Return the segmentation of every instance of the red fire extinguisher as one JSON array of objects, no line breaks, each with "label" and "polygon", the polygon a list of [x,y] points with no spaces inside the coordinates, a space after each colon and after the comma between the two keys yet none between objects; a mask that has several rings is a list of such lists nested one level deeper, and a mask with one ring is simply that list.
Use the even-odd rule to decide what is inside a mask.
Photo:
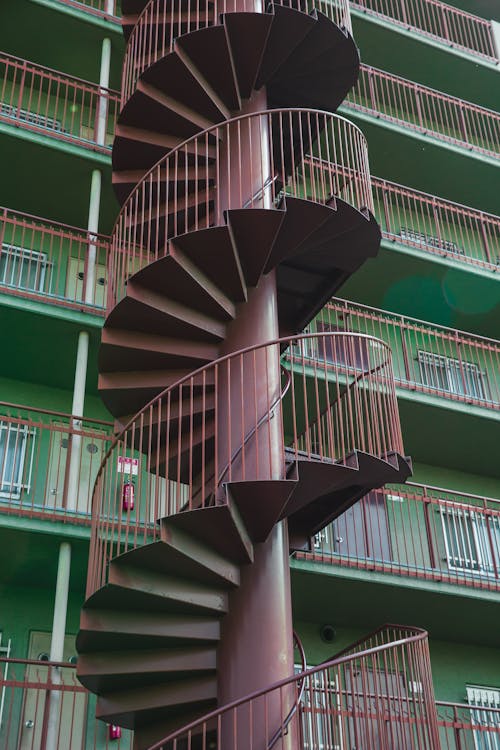
[{"label": "red fire extinguisher", "polygon": [[134,510],[135,492],[135,488],[134,483],[130,480],[129,480],[123,484],[122,493],[122,509],[125,511],[130,511]]},{"label": "red fire extinguisher", "polygon": [[109,726],[109,738],[110,740],[121,739],[122,734],[121,731],[121,727],[112,724],[110,725]]}]

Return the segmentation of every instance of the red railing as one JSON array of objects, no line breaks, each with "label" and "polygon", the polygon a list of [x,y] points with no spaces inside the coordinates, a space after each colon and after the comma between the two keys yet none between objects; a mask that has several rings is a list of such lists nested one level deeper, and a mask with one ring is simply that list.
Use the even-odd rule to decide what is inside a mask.
[{"label": "red railing", "polygon": [[119,93],[51,69],[2,53],[0,57],[0,121],[97,151],[109,154],[119,109]]},{"label": "red railing", "polygon": [[311,332],[338,331],[361,333],[380,338],[390,346],[393,354],[396,383],[402,388],[496,410],[500,410],[500,342],[493,340],[355,303],[333,298],[306,330]]},{"label": "red railing", "polygon": [[358,503],[318,534],[313,540],[310,552],[296,552],[297,558],[353,568],[387,573],[496,591],[500,591],[500,501],[445,489],[410,483],[372,491]]},{"label": "red railing", "polygon": [[[438,722],[441,750],[497,750],[500,746],[500,708],[498,698],[498,690],[485,688],[473,688],[471,692],[474,697],[474,702],[470,704],[461,704],[438,701],[436,705],[438,714]],[[480,699],[481,703],[475,704]]]},{"label": "red railing", "polygon": [[357,85],[348,94],[344,104],[347,108],[369,113],[388,121],[398,123],[434,137],[492,157],[500,158],[500,113],[482,107],[375,68],[362,64]]},{"label": "red railing", "polygon": [[119,0],[58,0],[58,2],[92,14],[98,16],[105,17],[118,23],[120,22],[119,16],[121,15],[121,11],[119,7]]},{"label": "red railing", "polygon": [[119,730],[117,738],[113,740],[110,727],[95,719],[95,698],[84,689],[77,679],[74,664],[65,662],[49,662],[47,654],[42,654],[39,660],[0,658],[0,745],[3,750],[79,750],[84,747],[88,750],[132,750],[132,733],[125,729]]},{"label": "red railing", "polygon": [[[185,34],[220,23],[221,14],[235,12],[264,12],[264,4],[253,0],[198,0],[195,4],[186,6],[181,0],[150,0],[141,13],[130,36],[125,54],[122,81],[122,105],[128,100],[134,91],[138,79],[144,70],[173,50],[176,39]],[[314,9],[323,13],[335,23],[350,32],[352,30],[348,0],[290,0],[276,0],[276,4],[290,6],[307,14],[311,13]]]},{"label": "red railing", "polygon": [[[403,747],[407,750],[439,750],[439,740],[426,631],[396,626],[385,626],[371,636],[323,664],[218,709],[151,746],[148,750],[177,750],[194,747],[204,750],[215,747],[225,750],[274,747],[278,750],[289,748],[382,748]],[[289,717],[294,708],[293,718],[285,727],[285,717]]]},{"label": "red railing", "polygon": [[[89,564],[88,595],[106,583],[108,562],[120,553],[145,544],[160,536],[159,518],[225,501],[225,482],[284,478],[288,465],[300,457],[320,462],[348,464],[353,451],[360,450],[388,459],[392,452],[404,453],[394,385],[389,346],[369,337],[334,334],[286,338],[229,355],[197,370],[165,390],[132,419],[110,448],[98,473],[94,492],[92,541]],[[135,497],[133,509],[123,489],[135,482]],[[280,352],[285,349],[284,362],[280,369]]]},{"label": "red railing", "polygon": [[90,523],[92,489],[99,467],[111,442],[112,423],[72,416],[58,412],[0,402],[0,513],[52,519],[65,522]]},{"label": "red railing", "polygon": [[372,183],[374,195],[375,213],[384,237],[400,244],[417,248],[426,252],[482,267],[492,271],[500,271],[500,217],[458,204],[378,178],[372,177]]},{"label": "red railing", "polygon": [[107,279],[107,267],[110,238],[102,235],[92,234],[83,230],[18,212],[3,207],[0,211],[0,291],[23,298],[35,299],[70,308],[104,315]]},{"label": "red railing", "polygon": [[351,0],[351,6],[368,14],[388,19],[392,22],[408,29],[412,29],[457,48],[494,62],[498,59],[495,46],[491,22],[444,3],[439,0]]},{"label": "red railing", "polygon": [[[291,110],[275,110],[243,116],[225,122],[189,139],[165,156],[143,177],[122,207],[113,232],[108,303],[109,312],[123,296],[127,280],[131,274],[170,252],[170,240],[182,233],[226,224],[225,212],[230,209],[251,208],[272,208],[281,205],[285,196],[304,198],[334,207],[337,196],[355,207],[373,209],[373,202],[366,141],[360,130],[344,118],[319,111],[295,109]],[[257,149],[255,144],[264,142],[267,148]],[[244,172],[239,168],[240,163],[250,167]]]}]

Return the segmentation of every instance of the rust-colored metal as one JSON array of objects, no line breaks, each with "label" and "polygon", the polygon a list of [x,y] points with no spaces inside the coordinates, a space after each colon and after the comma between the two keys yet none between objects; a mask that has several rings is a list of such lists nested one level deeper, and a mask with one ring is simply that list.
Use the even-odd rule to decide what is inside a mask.
[{"label": "rust-colored metal", "polygon": [[352,0],[353,7],[371,15],[383,18],[406,29],[410,28],[424,35],[444,42],[448,46],[462,50],[491,62],[498,62],[498,55],[495,46],[491,21],[485,19],[438,0],[419,0],[409,3],[405,0]]},{"label": "rust-colored metal", "polygon": [[332,330],[337,331],[341,330],[381,337],[392,349],[396,382],[399,387],[497,411],[500,407],[500,383],[498,379],[500,368],[500,345],[498,341],[450,328],[435,325],[416,319],[339,299],[332,299],[314,322],[306,329],[311,332]]},{"label": "rust-colored metal", "polygon": [[496,159],[500,158],[500,115],[494,111],[403,78],[362,63],[360,67],[360,76],[356,87],[349,93],[345,103],[347,107],[364,112],[373,113],[387,121],[401,124],[414,130],[485,155]]},{"label": "rust-colored metal", "polygon": [[[113,151],[114,182],[122,207],[112,235],[106,320],[100,357],[100,388],[107,406],[124,426],[103,461],[95,487],[88,587],[78,645],[84,655],[78,668],[81,681],[98,694],[97,715],[106,721],[135,729],[135,747],[140,750],[214,705],[229,704],[254,689],[266,696],[240,717],[223,710],[201,729],[207,742],[215,729],[224,748],[241,749],[269,744],[292,750],[300,723],[293,667],[288,521],[299,539],[322,527],[367,490],[409,476],[410,464],[404,457],[389,347],[374,338],[329,333],[295,337],[343,281],[379,249],[380,231],[372,215],[373,203],[366,145],[361,131],[333,113],[357,78],[359,59],[350,31],[348,1],[262,4],[243,0],[217,3],[126,0],[124,4],[126,47],[121,108]],[[143,613],[145,632],[157,632],[159,616],[171,627],[159,652],[137,646]],[[116,611],[123,611],[128,630],[118,629],[121,651],[101,649],[112,637]],[[322,495],[315,487],[314,467],[331,475]],[[188,624],[183,645],[175,648],[175,634],[181,617]],[[205,628],[193,628],[195,617],[205,617]],[[292,497],[299,487],[306,490],[294,506]],[[266,688],[281,678],[279,691]]]},{"label": "rust-colored metal", "polygon": [[[314,747],[319,745],[369,747],[395,747],[407,750],[439,750],[439,731],[431,676],[427,633],[417,628],[387,625],[321,665],[231,703],[192,723],[151,746],[150,750],[178,750],[186,744],[206,750],[216,741],[221,750],[239,747],[251,747],[254,738],[262,738],[264,747],[292,748]],[[284,719],[279,727],[270,722],[270,708],[275,702],[282,703]],[[233,738],[221,743],[220,728],[224,721],[233,727]],[[250,726],[250,734],[245,743],[236,743],[241,727]],[[264,724],[259,724],[261,710],[265,718]],[[291,703],[295,713],[284,708]]]},{"label": "rust-colored metal", "polygon": [[431,581],[441,581],[456,585],[494,591],[500,590],[499,555],[500,504],[498,500],[441,488],[410,483],[406,486],[396,485],[374,491],[364,497],[355,508],[340,516],[315,538],[308,552],[296,552],[297,557],[334,565],[372,570]]},{"label": "rust-colored metal", "polygon": [[117,92],[13,56],[2,53],[0,57],[0,121],[53,138],[104,153],[109,154],[119,106],[119,96]]}]

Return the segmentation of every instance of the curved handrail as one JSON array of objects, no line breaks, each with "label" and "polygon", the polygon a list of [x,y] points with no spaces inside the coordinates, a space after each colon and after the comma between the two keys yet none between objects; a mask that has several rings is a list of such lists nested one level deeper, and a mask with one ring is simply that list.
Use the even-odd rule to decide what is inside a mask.
[{"label": "curved handrail", "polygon": [[[217,732],[223,732],[225,723],[230,724],[233,738],[238,736],[238,724],[246,729],[254,716],[260,718],[267,714],[261,705],[271,705],[271,698],[278,703],[291,693],[293,702],[298,708],[297,683],[302,680],[307,684],[310,706],[305,707],[314,716],[329,720],[330,737],[335,733],[335,722],[342,724],[337,736],[347,737],[361,730],[369,722],[382,729],[390,720],[408,740],[410,736],[419,738],[417,744],[408,743],[407,747],[417,747],[421,750],[439,750],[439,738],[426,631],[419,628],[404,628],[406,636],[349,654],[337,657],[236,700],[205,715],[150,746],[148,750],[177,750],[179,740],[196,736],[200,737],[200,750],[209,748],[209,727],[217,726]],[[403,695],[390,684],[390,672],[404,675],[405,684],[420,684],[419,697]],[[303,737],[305,727],[296,726],[294,731]],[[369,703],[375,697],[377,705],[374,711]],[[238,742],[232,745],[233,750],[238,750]],[[357,675],[351,667],[355,662]],[[320,708],[314,705],[319,700]],[[338,702],[332,705],[332,699]]]},{"label": "curved handrail", "polygon": [[[197,8],[186,7],[182,0],[150,0],[141,12],[129,37],[124,59],[122,82],[122,106],[132,94],[138,79],[143,71],[163,57],[173,51],[175,40],[183,35],[214,25],[222,14],[234,12],[263,13],[268,2],[262,2],[260,12],[254,0],[215,0],[211,3],[198,1]],[[325,14],[333,23],[352,34],[349,0],[274,0],[272,4],[286,6],[310,15],[315,10]],[[158,28],[165,28],[164,34],[158,32]]]},{"label": "curved handrail", "polygon": [[[324,332],[279,339],[231,353],[192,372],[165,389],[138,412],[114,439],[98,471],[93,498],[92,546],[87,591],[92,592],[106,581],[108,561],[121,552],[147,543],[159,535],[156,519],[187,510],[207,506],[220,484],[214,477],[226,476],[228,482],[283,478],[285,474],[285,444],[288,457],[348,465],[353,451],[362,450],[384,459],[391,452],[404,453],[393,376],[390,346],[372,337],[357,334]],[[260,367],[279,374],[280,352],[286,348],[291,374],[290,384],[285,393],[280,393],[278,406],[273,385],[268,392],[256,392],[253,384],[258,383]],[[119,507],[124,487],[133,478],[136,484],[135,508]],[[273,443],[283,447],[274,455],[269,450],[271,435]],[[231,408],[227,408],[228,392],[233,396]],[[136,463],[136,477],[132,476],[132,461]]]},{"label": "curved handrail", "polygon": [[[169,243],[178,235],[215,226],[225,226],[227,210],[247,208],[276,208],[285,196],[307,199],[320,204],[334,205],[338,197],[356,208],[374,210],[366,139],[359,127],[340,115],[307,108],[285,108],[241,115],[208,128],[177,145],[150,168],[133,189],[120,210],[112,233],[108,311],[124,296],[126,282],[131,275],[157,259],[170,253]],[[229,169],[235,163],[246,163],[250,166],[243,177],[240,169]],[[268,143],[265,149],[255,149],[255,143]]]},{"label": "curved handrail", "polygon": [[[276,732],[267,745],[267,750],[272,750],[278,740],[287,734],[289,725],[298,710],[298,708],[303,698],[305,687],[305,679],[300,680],[300,687],[298,693],[298,701],[291,708],[283,722],[283,725]],[[305,651],[301,640],[296,631],[294,629],[293,634],[294,647],[298,650],[300,658],[301,673],[304,673],[307,669],[307,663]]]}]

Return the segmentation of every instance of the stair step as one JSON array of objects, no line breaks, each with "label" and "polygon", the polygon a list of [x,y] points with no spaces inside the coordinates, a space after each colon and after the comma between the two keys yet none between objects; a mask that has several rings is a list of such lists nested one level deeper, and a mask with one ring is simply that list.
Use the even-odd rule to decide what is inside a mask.
[{"label": "stair step", "polygon": [[89,654],[80,654],[78,662],[78,679],[90,691],[99,694],[125,690],[141,686],[150,686],[156,683],[181,680],[191,676],[215,673],[217,664],[215,647],[197,646],[192,647],[160,649],[126,650],[114,650]]},{"label": "stair step", "polygon": [[174,715],[184,710],[192,709],[193,705],[208,710],[215,703],[217,695],[217,678],[204,676],[146,687],[109,693],[104,696],[98,698],[96,709],[96,718],[131,729]]},{"label": "stair step", "polygon": [[296,489],[298,483],[293,480],[258,480],[251,481],[230,482],[226,484],[227,496],[237,507],[253,542],[264,542],[276,523],[282,516],[283,509]]},{"label": "stair step", "polygon": [[262,60],[258,77],[255,85],[257,89],[266,84],[286,62],[290,57],[294,50],[312,29],[316,22],[314,18],[302,12],[282,6],[272,4],[273,20],[264,56]]},{"label": "stair step", "polygon": [[293,198],[286,195],[283,201],[284,215],[283,222],[267,263],[266,272],[277,266],[285,260],[297,254],[298,248],[326,222],[331,218],[333,209],[327,206],[303,199]]},{"label": "stair step", "polygon": [[237,86],[232,56],[228,44],[225,28],[221,24],[196,30],[178,39],[176,43],[176,51],[181,48],[198,71],[202,72],[204,79],[210,90],[217,93],[217,97],[221,100],[230,111],[241,110],[241,101]]},{"label": "stair step", "polygon": [[[292,464],[289,473],[298,477],[297,486],[289,501],[283,510],[282,517],[287,517],[297,512],[318,498],[331,492],[355,485],[362,485],[356,465],[346,466],[337,463],[310,459],[305,455],[298,457],[296,465]],[[293,457],[293,452],[287,451],[287,457]]]},{"label": "stair step", "polygon": [[168,530],[167,538],[132,550],[114,559],[110,566],[110,582],[119,582],[111,578],[111,567],[119,569],[123,567],[155,574],[162,573],[169,575],[177,571],[182,571],[183,579],[206,585],[224,589],[238,586],[240,578],[239,573],[239,567],[180,530]]},{"label": "stair step", "polygon": [[227,611],[228,604],[226,591],[222,587],[215,588],[204,583],[185,578],[179,578],[174,568],[167,573],[163,568],[159,571],[112,561],[109,568],[109,586],[100,590],[107,593],[100,597],[92,596],[90,608],[106,606],[116,608],[127,609],[139,606],[148,611],[165,611],[171,614],[203,614],[210,613],[222,615]]},{"label": "stair step", "polygon": [[253,545],[243,520],[236,506],[226,503],[226,504],[196,509],[179,513],[177,515],[164,518],[160,521],[162,528],[171,532],[176,529],[189,534],[216,551],[222,556],[239,565],[253,562]]},{"label": "stair step", "polygon": [[173,99],[188,106],[200,115],[213,122],[220,122],[230,118],[230,111],[214,92],[205,87],[206,81],[190,60],[188,56],[176,43],[174,47],[174,52],[163,57],[141,75],[141,79]]},{"label": "stair step", "polygon": [[269,14],[245,12],[241,13],[228,13],[223,16],[223,22],[229,42],[230,49],[233,51],[234,67],[239,93],[242,98],[249,98],[253,91],[268,39],[273,20],[273,16]]},{"label": "stair step", "polygon": [[[214,414],[215,408],[215,395],[213,387],[207,386],[200,394],[201,386],[186,387],[182,400],[179,403],[178,394],[174,392],[163,400],[160,410],[156,404],[147,409],[141,417],[141,425],[145,428],[151,428],[152,433],[158,430],[166,432],[166,422],[170,425],[170,432],[175,432],[178,428],[178,422],[199,421],[203,416],[207,417]],[[126,423],[134,419],[136,413],[132,413],[123,417]]]},{"label": "stair step", "polygon": [[[192,77],[209,98],[218,111],[223,115],[223,119],[227,120],[231,118],[231,106],[227,104],[216,89],[215,89],[207,79],[202,71],[204,70],[204,65],[200,70],[191,59],[189,55],[180,43],[180,40],[177,40],[174,45],[175,54]],[[201,30],[193,33],[199,33],[206,30]]]},{"label": "stair step", "polygon": [[210,278],[235,304],[247,300],[247,291],[244,274],[239,257],[226,226],[220,226],[197,230],[183,235],[177,236],[175,242],[206,276]]},{"label": "stair step", "polygon": [[116,650],[142,650],[146,645],[150,648],[164,648],[168,645],[177,646],[217,642],[220,638],[220,621],[214,617],[181,615],[169,615],[164,613],[130,610],[126,611],[87,609],[81,611],[80,630],[77,637],[77,649],[79,654]]},{"label": "stair step", "polygon": [[201,331],[214,340],[220,341],[224,339],[225,333],[225,324],[209,315],[197,311],[186,305],[168,299],[160,293],[147,288],[137,283],[132,277],[127,283],[127,297],[148,308],[158,317],[162,317],[177,321],[187,328],[192,330]]},{"label": "stair step", "polygon": [[138,331],[132,331],[116,328],[104,327],[102,331],[101,346],[99,354],[99,372],[148,369],[154,370],[163,369],[172,369],[178,367],[195,369],[217,358],[219,349],[217,345],[210,343],[165,337]]},{"label": "stair step", "polygon": [[342,32],[338,30],[334,22],[323,13],[315,8],[313,16],[316,21],[305,38],[295,47],[293,58],[288,61],[286,67],[287,74],[293,79],[295,76],[303,74],[305,70],[311,67],[315,70],[315,63],[316,59],[324,54],[330,55],[334,59],[335,49],[338,42],[336,31],[344,37]]},{"label": "stair step", "polygon": [[268,260],[280,231],[284,217],[284,212],[276,209],[232,209],[227,212],[227,219],[228,227],[233,243],[237,250],[247,286],[252,287],[257,285],[260,278],[265,271]]}]

